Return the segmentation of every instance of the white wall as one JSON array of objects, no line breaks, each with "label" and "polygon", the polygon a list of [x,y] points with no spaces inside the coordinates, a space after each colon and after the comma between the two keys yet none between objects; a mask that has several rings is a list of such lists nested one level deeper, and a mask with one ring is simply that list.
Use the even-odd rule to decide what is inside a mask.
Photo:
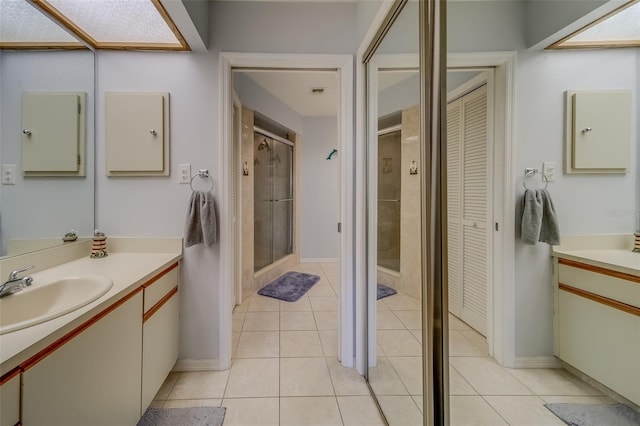
[{"label": "white wall", "polygon": [[420,104],[420,93],[419,89],[420,85],[419,75],[416,75],[405,80],[378,93],[378,116],[382,117],[388,114],[406,109],[412,106]]},{"label": "white wall", "polygon": [[325,159],[334,148],[338,150],[338,122],[336,117],[304,117],[303,122],[304,127],[302,139],[299,168],[300,178],[300,199],[301,209],[300,222],[300,259],[337,259],[339,254],[339,235],[337,231],[337,223],[339,219],[339,208],[340,186],[339,178],[340,152],[329,160]]},{"label": "white wall", "polygon": [[[220,160],[222,153],[219,139],[219,98],[220,94],[219,55],[221,51],[277,53],[354,53],[356,46],[355,19],[356,3],[309,3],[231,2],[211,2],[209,51],[201,53],[98,52],[97,152],[98,156],[97,199],[97,225],[109,235],[182,236],[187,204],[190,193],[189,186],[177,184],[177,174],[164,178],[106,178],[104,172],[104,92],[112,90],[148,91],[161,90],[170,92],[171,126],[171,166],[174,172],[178,163],[192,163],[192,170],[208,167],[216,185],[214,192],[217,200],[222,198],[219,191],[221,179]],[[220,287],[230,283],[219,283],[219,245],[207,248],[200,245],[185,250],[182,275],[181,302],[181,339],[180,358],[213,360],[213,365],[219,358],[219,331]]]},{"label": "white wall", "polygon": [[[562,234],[632,233],[636,226],[635,208],[637,204],[636,185],[636,146],[638,139],[638,49],[621,49],[586,51],[527,51],[524,47],[523,31],[524,3],[495,1],[489,2],[449,2],[448,18],[449,50],[457,52],[508,50],[518,50],[515,94],[516,98],[514,144],[517,195],[514,210],[516,221],[516,234],[519,238],[521,196],[524,191],[522,184],[524,167],[541,167],[543,161],[554,161],[557,169],[556,181],[548,186],[553,198]],[[634,102],[631,165],[628,175],[594,176],[566,175],[562,174],[564,138],[564,90],[615,89],[629,88],[637,95]],[[516,355],[521,357],[550,356],[553,350],[552,311],[552,271],[549,245],[540,243],[535,246],[525,246],[518,240],[515,247],[515,305]]]}]

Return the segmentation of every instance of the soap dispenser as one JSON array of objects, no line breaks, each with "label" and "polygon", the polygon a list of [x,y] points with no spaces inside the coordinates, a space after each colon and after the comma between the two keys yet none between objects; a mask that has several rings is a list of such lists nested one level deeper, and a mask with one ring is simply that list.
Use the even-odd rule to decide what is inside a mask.
[{"label": "soap dispenser", "polygon": [[94,233],[92,248],[92,252],[91,253],[90,258],[102,258],[108,255],[106,248],[106,237],[104,233],[96,229]]}]

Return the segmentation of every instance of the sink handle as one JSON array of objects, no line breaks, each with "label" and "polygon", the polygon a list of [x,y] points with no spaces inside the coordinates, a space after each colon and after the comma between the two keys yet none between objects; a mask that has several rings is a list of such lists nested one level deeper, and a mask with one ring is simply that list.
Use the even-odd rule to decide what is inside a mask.
[{"label": "sink handle", "polygon": [[31,269],[34,268],[34,265],[29,265],[20,269],[13,271],[9,274],[9,281],[16,280],[18,275],[19,274],[26,271]]}]

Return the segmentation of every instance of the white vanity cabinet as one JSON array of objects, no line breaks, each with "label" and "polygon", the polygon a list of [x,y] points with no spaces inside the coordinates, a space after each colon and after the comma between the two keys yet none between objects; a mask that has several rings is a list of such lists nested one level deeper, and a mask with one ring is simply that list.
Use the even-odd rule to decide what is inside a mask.
[{"label": "white vanity cabinet", "polygon": [[141,416],[151,402],[174,365],[178,358],[179,328],[178,264],[176,264],[166,270],[155,279],[150,281],[144,285],[144,302],[142,360],[142,371]]},{"label": "white vanity cabinet", "polygon": [[143,294],[140,288],[127,296],[101,318],[89,321],[64,338],[60,345],[41,355],[36,355],[37,359],[28,362],[23,366],[22,424],[33,426],[78,425],[86,424],[111,426],[136,424],[140,416],[141,365],[140,356],[142,349],[142,318]]},{"label": "white vanity cabinet", "polygon": [[17,369],[9,373],[0,381],[0,426],[16,426],[20,421],[20,370]]},{"label": "white vanity cabinet", "polygon": [[556,335],[556,354],[560,359],[626,398],[640,405],[640,277],[580,262],[559,258],[557,262],[557,274],[555,319]]}]

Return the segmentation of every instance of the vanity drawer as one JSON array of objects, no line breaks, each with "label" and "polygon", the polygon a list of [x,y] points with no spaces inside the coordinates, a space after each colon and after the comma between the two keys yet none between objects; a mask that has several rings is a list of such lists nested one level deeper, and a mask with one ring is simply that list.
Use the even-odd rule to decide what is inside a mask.
[{"label": "vanity drawer", "polygon": [[564,259],[559,259],[558,272],[558,284],[568,286],[629,305],[640,308],[640,277],[638,277],[607,269]]},{"label": "vanity drawer", "polygon": [[179,272],[178,263],[175,263],[143,285],[144,291],[144,313],[146,313],[160,301],[167,294],[178,285],[178,276]]},{"label": "vanity drawer", "polygon": [[20,419],[20,369],[15,369],[0,380],[0,426],[13,426],[19,423]]}]

